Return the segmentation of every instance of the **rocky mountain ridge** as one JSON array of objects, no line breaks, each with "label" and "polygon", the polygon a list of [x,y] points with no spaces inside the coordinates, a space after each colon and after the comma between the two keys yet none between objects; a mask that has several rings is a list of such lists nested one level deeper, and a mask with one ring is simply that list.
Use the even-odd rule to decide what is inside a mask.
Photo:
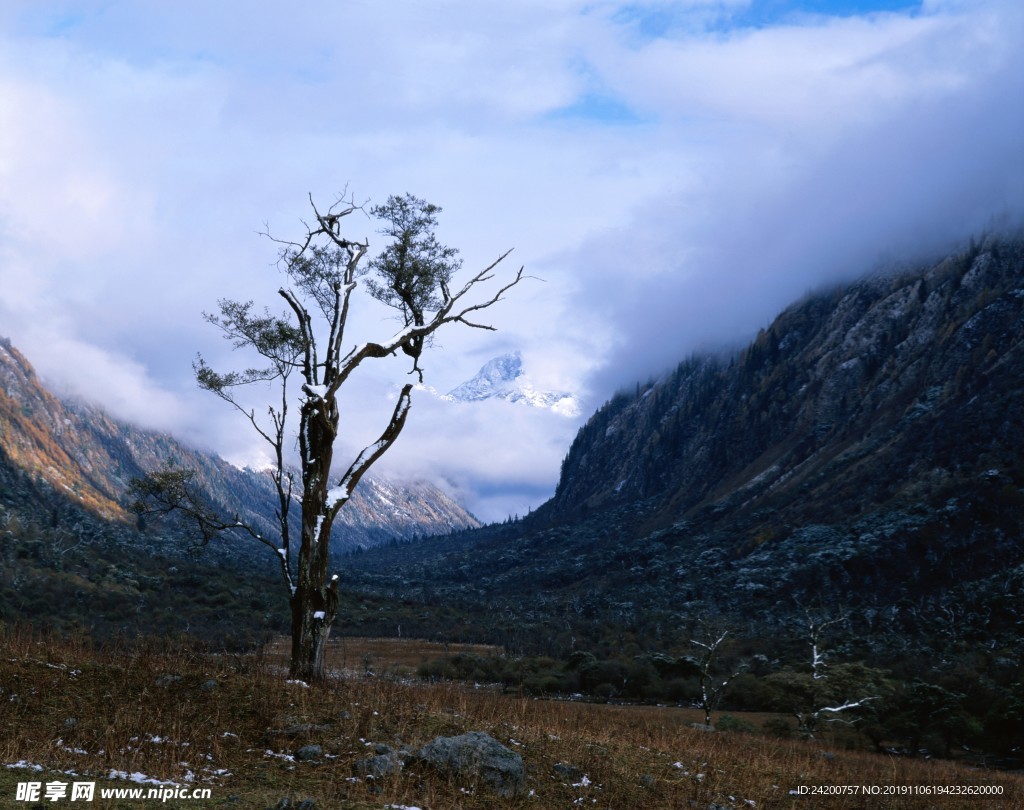
[{"label": "rocky mountain ridge", "polygon": [[702,509],[755,512],[768,504],[800,513],[800,502],[844,501],[859,512],[896,500],[910,503],[956,477],[1017,475],[1020,408],[1017,404],[1024,344],[1024,278],[1021,242],[992,240],[916,273],[877,275],[805,300],[788,308],[743,351],[730,357],[696,357],[684,362],[662,380],[610,400],[582,429],[566,457],[550,513],[561,517],[652,497],[662,498],[661,519],[674,522]]},{"label": "rocky mountain ridge", "polygon": [[[112,419],[97,406],[58,399],[43,386],[26,358],[7,339],[0,339],[0,447],[12,463],[107,520],[127,521],[130,517],[125,508],[125,495],[130,479],[169,464],[195,470],[197,480],[211,501],[230,514],[236,512],[268,534],[273,532],[276,495],[266,474],[236,467],[213,455],[197,451],[161,432],[146,430]],[[436,487],[423,481],[402,486],[377,478],[366,478],[339,516],[334,538],[340,548],[367,547],[377,543],[480,525],[472,516]]]},{"label": "rocky mountain ridge", "polygon": [[1022,660],[1019,629],[1024,623],[1024,460],[1024,237],[990,238],[915,271],[875,275],[807,297],[784,312],[741,352],[690,358],[660,380],[617,394],[584,425],[566,456],[555,497],[523,521],[360,556],[349,573],[349,586],[371,593],[420,594],[425,603],[489,605],[494,640],[514,646],[545,642],[544,654],[565,654],[582,643],[621,649],[623,637],[659,650],[678,643],[684,617],[720,617],[751,638],[767,638],[798,625],[809,607],[843,612],[851,641],[882,657],[917,646],[931,654],[950,645],[985,644],[1008,660]]}]

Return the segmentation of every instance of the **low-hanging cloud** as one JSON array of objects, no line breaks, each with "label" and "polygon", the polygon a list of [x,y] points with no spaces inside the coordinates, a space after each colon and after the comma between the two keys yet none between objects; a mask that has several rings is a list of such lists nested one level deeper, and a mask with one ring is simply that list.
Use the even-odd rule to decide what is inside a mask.
[{"label": "low-hanging cloud", "polygon": [[[844,126],[836,129],[830,99],[822,98],[822,121],[816,122],[805,109],[804,131],[786,138],[773,131],[788,115],[769,121],[758,111],[766,132],[723,127],[723,142],[708,150],[707,173],[691,184],[650,201],[636,211],[628,225],[585,244],[576,262],[593,269],[581,292],[591,310],[603,312],[616,331],[616,342],[591,384],[604,395],[635,380],[660,373],[692,351],[732,345],[747,338],[795,299],[815,288],[869,272],[886,263],[922,260],[986,231],[1024,222],[1024,55],[1008,44],[1009,30],[1021,29],[1021,14],[1006,9],[1008,30],[998,33],[993,19],[982,23],[969,18],[922,26],[920,43],[903,33],[892,61],[906,71],[932,72],[917,90],[905,76],[895,105],[887,88],[880,111],[871,96],[859,99],[864,108],[843,110]],[[941,56],[936,46],[960,37],[957,59]],[[742,65],[742,48],[732,53]],[[878,56],[867,69],[876,72]]]},{"label": "low-hanging cloud", "polygon": [[[442,205],[441,241],[460,247],[468,270],[484,267],[505,250],[534,277],[489,314],[497,332],[454,331],[439,337],[426,382],[444,392],[470,377],[491,357],[517,348],[545,386],[575,389],[584,396],[584,415],[618,388],[663,371],[695,349],[739,342],[808,289],[869,270],[879,261],[908,259],[1024,216],[1024,11],[1016,0],[931,0],[901,13],[775,16],[747,26],[745,0],[686,3],[528,0],[496,6],[465,0],[434,6],[311,2],[292,8],[260,8],[239,2],[144,4],[118,0],[75,7],[13,0],[0,13],[0,327],[50,379],[142,424],[170,430],[237,461],[259,463],[262,448],[215,398],[195,391],[190,362],[199,350],[219,369],[243,363],[201,318],[223,296],[278,308],[274,245],[256,232],[292,238],[308,214],[306,194],[328,202],[347,185],[360,200],[409,191]],[[389,470],[447,481],[488,517],[522,512],[550,494],[578,421],[502,403],[454,406],[420,394]],[[349,404],[353,447],[375,422],[402,373],[355,379]],[[359,323],[371,337],[394,326],[370,309]],[[379,247],[372,221],[352,218],[353,235]]]}]

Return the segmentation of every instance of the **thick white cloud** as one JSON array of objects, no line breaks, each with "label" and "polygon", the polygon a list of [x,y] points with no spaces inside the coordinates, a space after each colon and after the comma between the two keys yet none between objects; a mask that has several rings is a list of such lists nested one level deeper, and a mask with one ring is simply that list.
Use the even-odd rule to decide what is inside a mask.
[{"label": "thick white cloud", "polygon": [[[198,315],[223,295],[277,306],[273,246],[256,234],[266,224],[281,237],[295,233],[309,193],[328,201],[347,184],[360,199],[410,191],[444,206],[440,238],[462,249],[467,269],[484,266],[511,246],[510,263],[538,276],[492,313],[496,334],[467,330],[440,336],[426,381],[442,391],[461,383],[493,355],[520,348],[537,382],[583,390],[594,407],[615,388],[660,371],[696,347],[742,339],[810,286],[861,271],[880,258],[936,248],[1004,219],[1019,221],[1024,207],[1024,13],[1016,0],[930,0],[912,11],[810,16],[778,6],[778,16],[748,24],[757,7],[742,0],[633,3],[523,0],[497,5],[460,0],[432,3],[309,2],[286,9],[233,2],[36,3],[24,0],[0,8],[0,327],[48,376],[139,422],[181,432],[235,460],[259,460],[260,448],[217,402],[194,391],[189,364],[197,349],[219,366],[239,360]],[[550,494],[575,424],[543,412],[461,406],[458,415],[422,397],[389,467],[451,480],[487,517],[520,511]],[[350,409],[354,436],[371,427],[395,380],[371,371],[358,381]],[[394,327],[372,308],[358,322],[373,335]],[[352,220],[357,236],[376,239],[371,222]]]},{"label": "thick white cloud", "polygon": [[[607,354],[601,389],[629,377],[656,373],[690,349],[742,340],[806,290],[865,271],[886,260],[909,260],[949,247],[973,233],[1023,219],[1024,204],[1024,58],[1014,42],[1024,27],[1022,10],[997,2],[940,17],[879,15],[866,19],[817,19],[803,27],[784,26],[696,42],[650,43],[657,55],[678,54],[678,61],[659,67],[680,86],[701,85],[680,102],[668,89],[662,107],[673,112],[712,105],[715,110],[689,131],[713,126],[717,138],[700,145],[695,178],[685,186],[651,197],[622,228],[585,243],[576,264],[590,264],[598,281],[588,303],[617,325],[618,347]],[[634,253],[643,269],[623,272],[622,253]],[[639,86],[655,86],[650,73],[636,80]],[[686,53],[692,43],[698,56]]]}]

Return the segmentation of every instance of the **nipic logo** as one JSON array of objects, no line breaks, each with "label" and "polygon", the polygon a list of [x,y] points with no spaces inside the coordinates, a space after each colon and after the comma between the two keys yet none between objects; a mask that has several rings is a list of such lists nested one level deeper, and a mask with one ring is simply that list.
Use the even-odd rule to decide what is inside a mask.
[{"label": "nipic logo", "polygon": [[70,783],[59,781],[44,782],[18,782],[16,790],[16,801],[23,802],[28,802],[44,800],[54,802],[63,799],[70,799],[70,801],[80,801],[93,802],[95,794],[95,782],[76,782]]},{"label": "nipic logo", "polygon": [[[28,803],[44,801],[55,802],[66,800],[73,802],[94,802],[96,795],[96,782],[67,782],[55,780],[48,782],[35,781],[17,783],[15,801]],[[177,785],[162,785],[158,787],[100,788],[99,793],[101,799],[147,799],[165,802],[172,799],[179,800],[207,800],[211,798],[211,789]]]}]

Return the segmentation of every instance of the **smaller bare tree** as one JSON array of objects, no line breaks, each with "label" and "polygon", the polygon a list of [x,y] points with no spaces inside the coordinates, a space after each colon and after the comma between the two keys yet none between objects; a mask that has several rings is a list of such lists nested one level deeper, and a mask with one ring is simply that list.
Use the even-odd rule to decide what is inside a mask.
[{"label": "smaller bare tree", "polygon": [[698,705],[704,712],[704,725],[712,726],[712,714],[717,708],[731,681],[746,669],[745,663],[741,662],[732,667],[722,668],[719,654],[729,632],[706,621],[701,621],[702,639],[690,639],[690,644],[701,651],[695,659],[699,679],[700,693]]}]

